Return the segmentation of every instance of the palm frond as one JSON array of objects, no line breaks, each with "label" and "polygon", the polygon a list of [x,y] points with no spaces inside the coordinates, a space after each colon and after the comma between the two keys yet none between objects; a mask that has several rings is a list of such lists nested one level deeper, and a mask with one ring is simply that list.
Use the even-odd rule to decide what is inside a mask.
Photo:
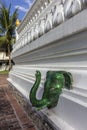
[{"label": "palm frond", "polygon": [[3,33],[3,30],[4,29],[0,28],[0,33]]},{"label": "palm frond", "polygon": [[16,9],[13,13],[12,15],[11,12],[11,3],[8,8],[6,7],[4,7],[6,6],[2,4],[2,6],[0,8],[0,31],[1,33],[4,32],[4,36],[0,37],[0,46],[2,46],[2,44],[7,44],[11,45],[15,40],[13,37],[15,31],[16,23],[15,25],[18,15],[18,9]]},{"label": "palm frond", "polygon": [[2,45],[7,43],[7,41],[5,36],[1,36],[3,37],[0,37],[0,47],[2,47]]}]

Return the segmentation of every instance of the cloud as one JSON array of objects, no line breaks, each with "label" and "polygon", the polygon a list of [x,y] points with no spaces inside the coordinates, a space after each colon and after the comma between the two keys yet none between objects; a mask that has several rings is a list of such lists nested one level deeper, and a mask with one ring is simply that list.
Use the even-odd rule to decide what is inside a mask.
[{"label": "cloud", "polygon": [[31,4],[32,6],[33,0],[25,0],[23,1],[29,5],[30,8]]},{"label": "cloud", "polygon": [[14,7],[17,8],[23,12],[27,12],[29,10],[21,6],[17,5]]},{"label": "cloud", "polygon": [[33,0],[24,0],[25,3],[28,4],[28,9],[25,8],[19,5],[15,5],[15,8],[17,8],[23,12],[27,12],[28,10],[31,6],[33,2]]}]

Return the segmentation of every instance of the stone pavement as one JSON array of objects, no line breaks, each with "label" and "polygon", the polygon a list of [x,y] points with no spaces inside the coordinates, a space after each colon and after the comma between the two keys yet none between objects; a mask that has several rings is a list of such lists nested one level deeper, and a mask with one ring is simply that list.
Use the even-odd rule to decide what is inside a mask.
[{"label": "stone pavement", "polygon": [[29,118],[23,109],[17,101],[13,94],[12,93],[9,87],[8,88],[8,84],[6,80],[7,76],[5,75],[0,75],[0,130],[36,130],[36,128],[31,119],[29,119]]}]

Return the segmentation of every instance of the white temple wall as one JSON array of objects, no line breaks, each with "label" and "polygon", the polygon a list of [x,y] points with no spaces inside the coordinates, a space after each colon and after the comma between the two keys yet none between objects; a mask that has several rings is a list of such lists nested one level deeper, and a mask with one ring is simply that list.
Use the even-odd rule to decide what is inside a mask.
[{"label": "white temple wall", "polygon": [[[30,90],[32,87],[35,81],[35,74],[36,70],[40,71],[42,76],[41,79],[41,83],[37,93],[37,98],[41,98],[43,93],[44,83],[46,79],[46,72],[50,70],[56,70],[54,71],[62,70],[67,71],[71,73],[73,77],[73,88],[74,89],[70,90],[63,89],[63,93],[60,96],[59,102],[55,108],[42,110],[41,112],[45,114],[48,120],[50,120],[54,125],[57,130],[86,130],[87,128],[87,75],[87,19],[87,9],[82,9],[79,13],[80,8],[80,2],[79,5],[74,16],[64,21],[59,25],[55,27],[49,29],[49,25],[47,29],[47,32],[44,32],[41,36],[34,39],[29,42],[22,44],[22,40],[19,44],[16,43],[13,50],[12,55],[13,60],[15,64],[10,72],[8,81],[20,91],[24,96],[27,100],[29,100],[29,96]],[[20,27],[19,25],[18,31],[21,32],[22,27],[22,23]],[[33,10],[34,4],[31,9]],[[27,17],[26,15],[25,20]],[[82,2],[84,1],[79,1]],[[50,5],[51,6],[52,2]],[[26,36],[25,39],[27,38]],[[29,102],[31,105],[30,101]]]}]

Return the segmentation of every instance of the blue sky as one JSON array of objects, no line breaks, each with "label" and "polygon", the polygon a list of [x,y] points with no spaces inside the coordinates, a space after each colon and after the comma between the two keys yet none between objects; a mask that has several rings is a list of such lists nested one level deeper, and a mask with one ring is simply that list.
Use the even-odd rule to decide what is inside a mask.
[{"label": "blue sky", "polygon": [[9,6],[10,2],[12,7],[11,9],[12,13],[17,7],[18,9],[18,14],[19,14],[18,18],[21,20],[22,20],[24,16],[31,6],[34,0],[1,0],[0,1],[4,1],[2,2],[5,3],[6,6]]}]

